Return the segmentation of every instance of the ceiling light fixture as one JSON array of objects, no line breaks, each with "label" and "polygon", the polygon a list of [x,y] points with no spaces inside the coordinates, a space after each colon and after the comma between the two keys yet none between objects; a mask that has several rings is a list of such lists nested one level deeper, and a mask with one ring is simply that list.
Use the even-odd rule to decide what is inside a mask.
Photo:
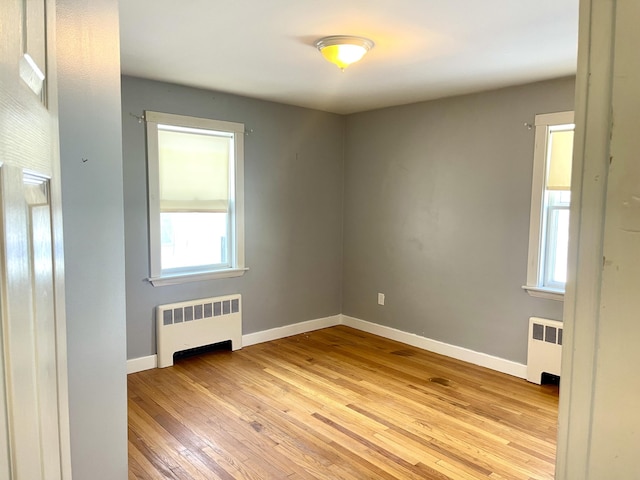
[{"label": "ceiling light fixture", "polygon": [[316,48],[320,51],[326,60],[338,66],[342,71],[351,64],[358,61],[374,46],[374,42],[368,38],[353,36],[337,35],[335,36],[330,36],[319,39],[315,43]]}]

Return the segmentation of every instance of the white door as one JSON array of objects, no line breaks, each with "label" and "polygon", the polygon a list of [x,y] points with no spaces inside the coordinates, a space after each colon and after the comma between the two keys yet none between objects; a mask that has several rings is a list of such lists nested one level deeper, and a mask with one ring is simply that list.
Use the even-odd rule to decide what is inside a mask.
[{"label": "white door", "polygon": [[54,44],[55,13],[53,0],[2,0],[0,23],[0,356],[0,479],[29,480],[70,478],[64,311],[57,116]]}]

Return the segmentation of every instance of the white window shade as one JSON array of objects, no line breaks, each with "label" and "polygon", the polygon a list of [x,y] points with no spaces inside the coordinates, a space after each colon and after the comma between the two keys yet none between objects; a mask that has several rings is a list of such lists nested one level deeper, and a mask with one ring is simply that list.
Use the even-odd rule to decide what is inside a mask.
[{"label": "white window shade", "polygon": [[233,146],[233,138],[224,134],[216,135],[191,131],[177,131],[172,128],[158,125],[159,184],[160,208],[161,212],[213,212],[226,213],[229,209],[229,163],[230,153]]},{"label": "white window shade", "polygon": [[546,187],[547,190],[570,190],[571,180],[571,173],[574,130],[560,130],[558,131],[551,131],[549,137],[549,158]]}]

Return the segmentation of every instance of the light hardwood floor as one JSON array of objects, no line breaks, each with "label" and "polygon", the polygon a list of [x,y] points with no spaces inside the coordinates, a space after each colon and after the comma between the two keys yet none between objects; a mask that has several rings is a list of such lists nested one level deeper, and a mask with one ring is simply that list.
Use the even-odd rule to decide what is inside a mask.
[{"label": "light hardwood floor", "polygon": [[181,360],[172,367],[129,374],[129,479],[506,479],[511,480],[552,479],[554,470],[558,393],[557,387],[532,385],[523,380],[438,355],[343,326],[339,326],[244,348],[235,352],[217,351]]}]

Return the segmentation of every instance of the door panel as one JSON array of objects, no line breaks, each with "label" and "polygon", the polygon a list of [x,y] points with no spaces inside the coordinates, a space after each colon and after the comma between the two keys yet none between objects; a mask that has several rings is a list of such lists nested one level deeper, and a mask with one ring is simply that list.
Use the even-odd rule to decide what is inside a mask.
[{"label": "door panel", "polygon": [[7,400],[9,415],[9,434],[14,477],[20,479],[40,479],[42,459],[40,445],[40,417],[38,396],[37,367],[37,355],[33,309],[33,300],[40,293],[32,291],[31,279],[29,230],[23,182],[23,173],[21,168],[9,165],[3,165],[0,172],[1,207],[2,215],[2,236],[4,240],[4,268],[1,273],[3,282],[4,317],[3,326],[6,370]]},{"label": "door panel", "polygon": [[46,43],[46,6],[44,0],[23,0],[22,5],[22,45],[23,55],[20,61],[20,73],[21,77],[34,93],[39,96],[44,103],[45,99],[44,92],[44,83],[46,76],[46,60],[47,56]]},{"label": "door panel", "polygon": [[58,411],[56,369],[55,319],[52,244],[51,214],[49,196],[49,180],[25,174],[25,198],[28,209],[28,215],[31,251],[31,271],[34,317],[36,381],[38,388],[38,407],[43,477],[47,479],[60,478],[60,452],[57,411]]},{"label": "door panel", "polygon": [[57,105],[54,44],[55,0],[3,0],[0,24],[0,337],[0,478],[12,480],[49,480],[70,479],[66,366],[63,274],[57,119]]}]

